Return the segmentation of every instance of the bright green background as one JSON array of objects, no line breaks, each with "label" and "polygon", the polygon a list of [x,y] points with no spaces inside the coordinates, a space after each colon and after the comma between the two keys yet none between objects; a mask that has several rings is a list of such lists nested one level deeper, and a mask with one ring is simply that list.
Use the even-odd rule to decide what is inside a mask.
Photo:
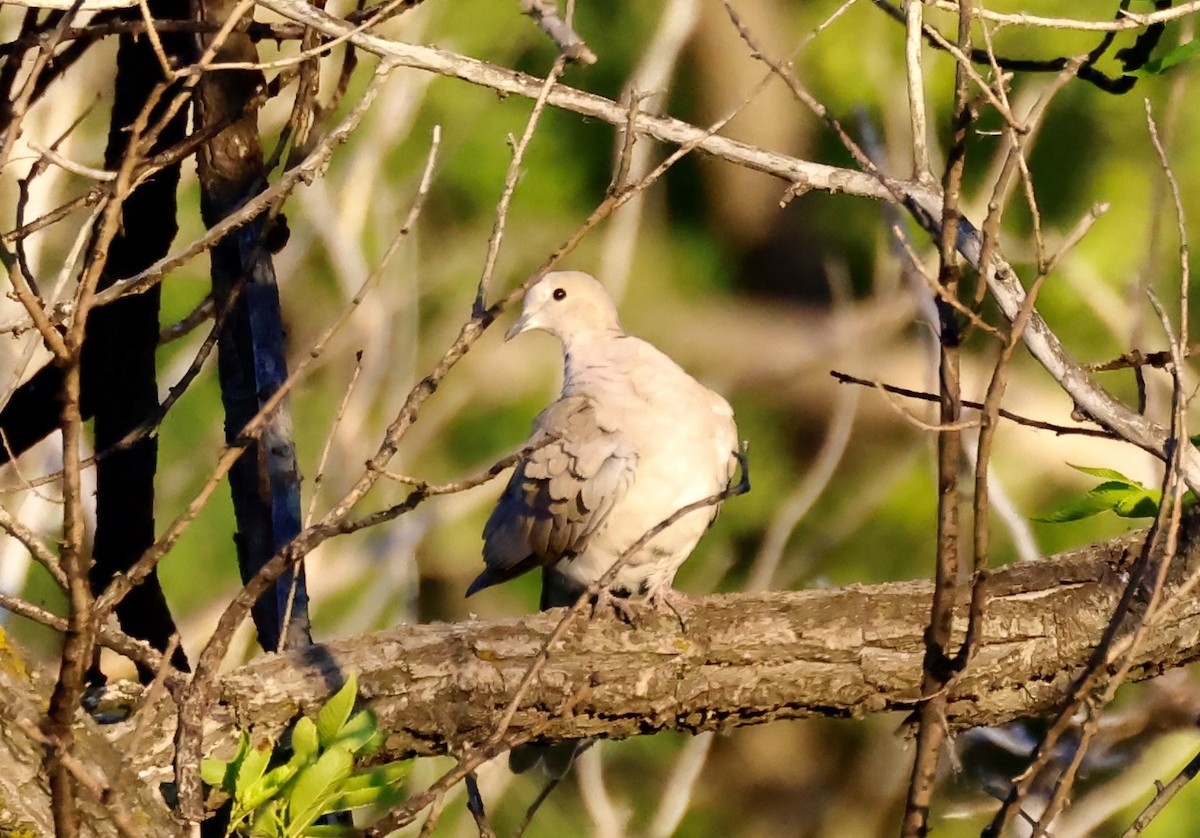
[{"label": "bright green background", "polygon": [[[929,345],[877,203],[810,192],[779,208],[785,184],[693,154],[648,192],[622,308],[628,329],[656,343],[729,398],[750,448],[754,491],[730,502],[677,581],[689,593],[738,590],[750,574],[767,529],[812,468],[842,397],[830,368],[924,390],[930,387]],[[317,510],[322,511],[350,484],[409,389],[443,352],[469,311],[511,151],[505,138],[524,129],[530,102],[404,69],[397,72],[353,140],[337,151],[326,179],[300,191],[286,206],[293,238],[277,261],[292,354],[298,360],[380,258],[409,208],[435,123],[443,133],[436,178],[418,230],[291,401],[308,504],[319,455],[361,349],[364,373],[333,443]],[[1165,182],[1147,135],[1143,96],[1158,116],[1190,219],[1200,217],[1194,79],[1186,66],[1117,97],[1074,81],[1054,101],[1029,158],[1045,241],[1052,252],[1093,203],[1112,206],[1045,285],[1038,307],[1076,357],[1087,363],[1166,344],[1138,283],[1151,285],[1173,313],[1178,309],[1178,240]],[[894,833],[910,756],[896,732],[900,718],[778,724],[718,738],[680,835],[871,835]],[[772,587],[794,588],[926,577],[933,561],[935,496],[933,438],[875,392],[860,393],[850,442],[826,489],[789,537]],[[536,579],[524,579],[466,602],[460,595],[479,566],[480,529],[500,486],[496,482],[460,496],[432,499],[400,522],[327,543],[309,563],[316,632],[326,639],[411,620],[521,613],[536,608]],[[545,335],[502,344],[503,319],[447,378],[403,444],[394,469],[438,482],[474,474],[521,443],[532,417],[556,392],[557,350]],[[522,281],[592,211],[611,179],[614,133],[608,125],[548,110],[522,167],[495,280],[496,294]],[[861,1],[797,55],[797,76],[859,138],[859,112],[875,128],[893,174],[911,171],[901,27]],[[1147,483],[1159,479],[1153,460],[1127,446],[1006,426],[1000,432],[992,467],[1020,517],[1054,509],[1093,484],[1066,464],[1109,465]],[[553,61],[553,49],[513,3],[431,1],[384,28],[388,36],[436,45],[541,76]],[[221,490],[161,567],[169,598],[182,615],[186,647],[196,652],[236,583],[229,501]],[[705,125],[739,103],[762,74],[717,4],[701,3],[700,17],[672,84],[666,110],[679,118]],[[212,362],[161,429],[160,529],[196,494],[217,456],[221,418]],[[653,36],[662,4],[579,2],[578,28],[601,60],[592,68],[568,68],[563,83],[615,98]],[[850,166],[850,157],[817,119],[776,81],[724,131],[732,137],[830,165]],[[605,748],[609,791],[630,814],[629,830],[641,833],[659,800],[684,737],[664,735]],[[763,2],[737,4],[766,51],[778,56],[792,49],[835,9],[834,3]],[[1070,425],[1071,403],[1021,351],[1012,366],[1006,405],[1026,415]],[[966,210],[981,221],[1002,143],[990,110],[968,147]],[[1012,27],[996,34],[996,49],[1013,57],[1054,57],[1088,50],[1099,37]],[[1155,742],[1127,776],[1145,796],[1195,749],[1196,737],[1179,734]],[[1030,525],[1042,553],[1101,539],[1137,525],[1108,515],[1069,525]],[[926,85],[936,167],[948,135],[952,64],[927,50]],[[529,835],[577,834],[588,820],[570,780],[549,799]],[[1032,217],[1019,194],[1006,215],[1004,249],[1027,283],[1033,273]],[[203,296],[206,265],[201,260],[179,271],[166,285],[164,323],[181,317]],[[965,347],[964,396],[982,398],[997,352],[995,343],[976,332]],[[537,789],[522,778],[491,804],[500,834],[511,833]],[[1190,787],[1146,835],[1180,835],[1200,830]],[[566,260],[565,266],[601,272],[607,224]],[[198,333],[162,350],[164,389],[196,350]],[[98,158],[103,119],[90,119],[71,152],[88,163]],[[1012,97],[1023,114],[1051,78],[1024,74],[1014,80]],[[183,238],[199,231],[194,176],[183,186]],[[978,834],[981,815],[945,821],[939,809],[935,828],[944,836]],[[993,523],[992,561],[1016,558],[1007,526]],[[457,801],[448,806],[439,835],[473,830]],[[39,653],[50,653],[50,637],[19,622],[13,632]],[[405,491],[388,483],[368,497],[362,512],[397,502]],[[61,603],[35,569],[25,593],[51,607]],[[1131,374],[1110,372],[1101,380],[1123,399],[1135,394]],[[282,102],[262,116],[269,147],[287,111]],[[1151,409],[1162,415],[1167,381],[1150,372]],[[1081,14],[1079,4],[1047,2],[1032,10],[1042,14]],[[830,277],[843,277],[854,299],[834,304]],[[927,261],[933,250],[910,223],[913,245]],[[1185,25],[1170,25],[1163,45],[1186,39]],[[930,11],[930,20],[951,33],[952,19]],[[1122,829],[1135,809],[1125,809],[1111,822]],[[904,407],[927,422],[933,414],[911,403]],[[364,87],[360,73],[341,112]]]}]

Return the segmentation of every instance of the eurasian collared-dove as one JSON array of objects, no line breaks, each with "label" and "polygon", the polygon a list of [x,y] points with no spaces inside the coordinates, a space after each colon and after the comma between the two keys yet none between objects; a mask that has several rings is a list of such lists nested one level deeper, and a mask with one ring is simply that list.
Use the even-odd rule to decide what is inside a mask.
[{"label": "eurasian collared-dove", "polygon": [[[601,284],[583,272],[550,272],[526,293],[522,314],[505,338],[540,328],[560,339],[565,357],[562,395],[538,416],[527,450],[485,526],[483,555],[487,567],[468,588],[467,596],[539,566],[543,569],[542,609],[570,604],[645,533],[684,506],[716,494],[726,487],[736,467],[737,432],[730,406],[649,343],[623,333],[614,304]],[[609,591],[660,602],[670,593],[673,577],[716,515],[716,506],[687,513],[623,563]]]}]

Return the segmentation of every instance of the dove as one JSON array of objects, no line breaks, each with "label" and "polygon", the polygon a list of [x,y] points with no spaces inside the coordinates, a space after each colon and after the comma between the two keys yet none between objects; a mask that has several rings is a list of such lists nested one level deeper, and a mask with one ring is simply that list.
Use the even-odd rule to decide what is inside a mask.
[{"label": "dove", "polygon": [[[505,338],[540,329],[557,338],[562,344],[564,371],[561,395],[536,418],[532,435],[483,531],[485,569],[468,588],[467,596],[539,567],[543,575],[541,609],[570,605],[647,532],[686,505],[725,490],[736,468],[737,431],[731,407],[650,343],[623,332],[614,303],[601,283],[582,271],[549,272],[526,292],[521,315]],[[671,602],[673,577],[718,513],[716,505],[685,514],[625,560],[605,594],[646,599],[652,606]]]},{"label": "dove", "polygon": [[[602,285],[585,272],[550,272],[526,292],[521,316],[506,334],[506,340],[528,331],[543,330],[562,344],[564,369],[562,394],[536,418],[532,435],[483,531],[485,569],[468,587],[467,596],[540,567],[543,575],[541,609],[571,605],[645,534],[685,506],[717,494],[727,486],[737,465],[737,432],[731,407],[723,398],[700,384],[660,350],[622,330],[614,303]],[[670,602],[674,576],[719,511],[715,504],[684,515],[656,535],[621,564],[609,588],[599,593],[628,617],[623,597],[643,597],[653,605]],[[590,739],[555,743],[526,743],[510,751],[510,768],[519,774],[542,762],[549,775],[561,778]]]}]

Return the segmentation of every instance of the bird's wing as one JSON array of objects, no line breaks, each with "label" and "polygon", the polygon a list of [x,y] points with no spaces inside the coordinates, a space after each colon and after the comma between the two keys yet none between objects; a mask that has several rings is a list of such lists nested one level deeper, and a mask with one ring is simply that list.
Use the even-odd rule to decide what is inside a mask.
[{"label": "bird's wing", "polygon": [[638,454],[612,422],[603,422],[592,399],[576,395],[556,402],[539,415],[528,447],[533,448],[520,462],[485,526],[483,555],[487,568],[471,585],[467,594],[514,577],[537,566],[548,566],[582,551],[593,534],[603,525],[612,509],[633,482]]}]

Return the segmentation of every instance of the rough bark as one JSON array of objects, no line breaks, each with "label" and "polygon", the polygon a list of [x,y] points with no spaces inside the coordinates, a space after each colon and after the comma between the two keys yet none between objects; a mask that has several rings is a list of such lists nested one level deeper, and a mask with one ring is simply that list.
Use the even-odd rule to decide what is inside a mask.
[{"label": "rough bark", "polygon": [[[837,590],[718,595],[697,599],[680,609],[685,629],[675,617],[653,615],[632,628],[614,619],[581,620],[557,649],[513,719],[513,732],[544,724],[543,738],[626,737],[669,729],[696,732],[812,716],[859,717],[871,713],[912,710],[918,695],[932,582],[910,581]],[[443,753],[486,740],[530,663],[563,613],[561,609],[521,618],[407,626],[283,654],[263,656],[223,677],[205,748],[228,747],[239,727],[274,736],[298,713],[314,714],[349,670],[357,671],[362,699],[390,733],[381,759]],[[946,715],[953,730],[1051,712],[1064,698],[1104,628],[1127,580],[1125,569],[1140,549],[1140,532],[1124,538],[997,571],[990,581],[979,652],[962,676],[950,684]],[[1189,597],[1149,631],[1137,655],[1133,678],[1147,678],[1200,657],[1200,601]],[[1171,573],[1171,591],[1200,568],[1200,548],[1192,547]],[[958,641],[965,627],[967,591],[962,591],[953,636]],[[170,737],[171,711],[164,703],[159,736]],[[571,715],[546,719],[578,695]]]},{"label": "rough bark", "polygon": [[[0,835],[54,836],[47,781],[42,771],[43,745],[29,735],[37,730],[36,721],[44,712],[45,698],[31,683],[31,675],[21,660],[7,645],[5,635],[0,631],[0,707],[4,708],[5,722],[0,727]],[[76,715],[74,752],[93,780],[79,791],[82,832],[84,836],[116,836],[120,834],[110,814],[118,808],[141,835],[166,836],[182,835],[182,830],[170,814],[154,786],[146,784],[136,775],[120,750],[105,737],[106,730],[83,712]]]},{"label": "rough bark", "polygon": [[[516,733],[541,725],[543,738],[626,737],[668,729],[695,732],[814,716],[859,717],[872,713],[912,710],[918,694],[932,582],[910,581],[835,590],[715,595],[681,606],[684,628],[675,617],[653,615],[632,628],[612,618],[580,620],[551,658],[512,721]],[[525,671],[564,612],[560,609],[521,618],[407,626],[282,654],[265,655],[224,676],[206,735],[206,751],[229,751],[239,729],[252,729],[260,736],[275,736],[299,713],[313,715],[351,669],[358,673],[362,704],[373,709],[389,734],[379,760],[444,753],[487,739]],[[990,580],[979,651],[966,671],[948,687],[947,720],[952,730],[1047,714],[1061,703],[1092,650],[1124,588],[1143,533],[998,570]],[[1200,658],[1200,599],[1183,595],[1177,606],[1154,622],[1135,656],[1134,679],[1148,678]],[[127,742],[139,715],[105,729],[151,787],[169,776],[175,708],[165,696],[152,711],[141,746],[131,749]],[[1167,598],[1200,569],[1200,540],[1186,534],[1187,552],[1176,560],[1168,582]],[[0,777],[38,770],[39,756],[0,748]],[[961,591],[954,640],[962,639],[968,591]],[[571,714],[551,719],[554,710],[577,698]],[[136,709],[138,688],[132,684],[128,703]],[[82,743],[77,752],[86,763],[92,751]],[[3,701],[7,706],[13,681],[6,680]]]}]

